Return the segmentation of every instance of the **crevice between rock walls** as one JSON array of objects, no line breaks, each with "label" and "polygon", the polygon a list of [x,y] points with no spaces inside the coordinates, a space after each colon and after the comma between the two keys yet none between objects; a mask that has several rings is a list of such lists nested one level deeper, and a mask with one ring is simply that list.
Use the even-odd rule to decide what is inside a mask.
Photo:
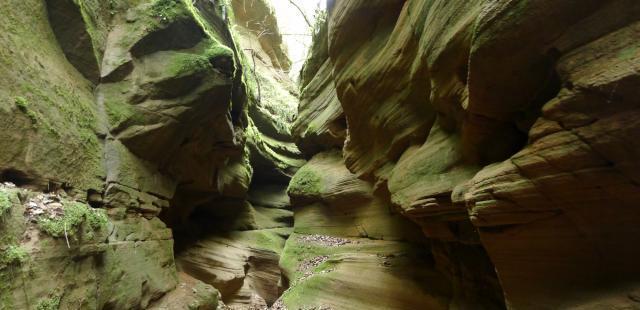
[{"label": "crevice between rock walls", "polygon": [[320,22],[298,87],[287,78],[288,63],[273,13],[265,0],[204,1],[178,0],[7,0],[0,2],[0,224],[0,309],[223,309],[227,307],[239,309],[476,309],[637,308],[638,248],[631,246],[639,232],[637,157],[639,60],[638,43],[640,5],[634,0],[598,1],[329,1],[325,23]]}]

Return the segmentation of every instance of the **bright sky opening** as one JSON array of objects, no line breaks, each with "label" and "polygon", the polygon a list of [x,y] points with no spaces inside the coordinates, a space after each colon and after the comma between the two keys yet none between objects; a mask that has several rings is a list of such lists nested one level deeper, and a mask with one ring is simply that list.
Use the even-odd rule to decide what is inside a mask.
[{"label": "bright sky opening", "polygon": [[300,12],[291,2],[292,1],[303,11],[312,24],[315,20],[315,13],[317,9],[325,10],[326,0],[269,0],[274,8],[284,43],[287,47],[292,64],[290,75],[295,81],[298,78],[300,69],[304,63],[308,50],[312,40],[312,30],[308,25]]}]

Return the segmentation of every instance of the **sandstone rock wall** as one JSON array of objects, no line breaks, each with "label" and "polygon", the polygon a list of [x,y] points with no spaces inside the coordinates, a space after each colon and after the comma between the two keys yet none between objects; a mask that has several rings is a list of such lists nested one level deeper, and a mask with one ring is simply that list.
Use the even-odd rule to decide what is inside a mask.
[{"label": "sandstone rock wall", "polygon": [[[246,126],[241,136],[245,139],[246,164],[253,171],[250,181],[235,191],[240,195],[216,195],[202,201],[189,216],[186,222],[175,227],[177,247],[176,260],[178,269],[197,279],[213,285],[221,292],[221,300],[232,309],[261,309],[273,305],[280,295],[282,273],[278,264],[285,241],[291,233],[293,214],[286,192],[286,187],[291,177],[304,162],[291,136],[291,124],[296,113],[297,93],[294,84],[287,75],[290,63],[286,55],[273,10],[266,1],[231,1],[228,13],[233,29],[232,33],[237,51],[237,59],[243,70],[242,80],[246,94]],[[232,181],[238,179],[232,173],[226,178]],[[187,197],[195,197],[191,192]]]},{"label": "sandstone rock wall", "polygon": [[[592,307],[637,306],[632,291],[640,270],[633,264],[640,256],[632,245],[637,238],[637,188],[634,160],[637,156],[635,114],[640,58],[636,44],[639,4],[633,1],[385,1],[356,0],[331,2],[326,36],[316,36],[312,56],[303,72],[303,94],[294,132],[298,144],[308,157],[320,151],[342,146],[345,167],[379,191],[396,210],[421,226],[439,270],[448,277],[453,291],[452,305],[479,305],[477,296],[483,296],[484,307],[500,305],[502,299],[512,309],[552,309],[576,306]],[[334,122],[344,117],[347,133],[338,134]],[[352,185],[343,183],[332,191],[339,193]],[[330,95],[334,84],[338,101]],[[312,194],[314,201],[328,198]]]},{"label": "sandstone rock wall", "polygon": [[[0,104],[0,179],[10,190],[0,189],[0,245],[1,309],[39,309],[41,303],[54,308],[112,309],[175,308],[215,309],[221,300],[245,305],[257,292],[271,303],[278,297],[278,255],[293,219],[283,188],[303,160],[289,133],[297,102],[295,89],[286,74],[289,64],[272,12],[263,0],[240,14],[237,1],[143,0],[32,0],[1,3]],[[182,259],[178,267],[187,272],[177,273],[174,257],[174,232],[179,251],[188,251],[192,235],[202,236],[197,225],[189,226],[204,213],[212,219],[205,227],[238,235],[233,244],[263,244],[259,251],[247,246],[239,256],[228,260],[230,266],[243,265],[248,260],[255,266],[239,293],[225,285],[216,286],[225,293],[224,299],[214,287],[221,281],[204,282]],[[105,226],[97,233],[80,230],[78,238],[70,238],[73,223],[90,223],[89,213],[74,213],[70,208],[80,203],[87,209],[107,214]],[[66,203],[50,202],[31,210],[29,197],[53,193],[65,198]],[[42,210],[47,210],[53,205],[51,219],[59,228],[55,234],[44,232]],[[271,18],[264,27],[271,32],[267,38],[258,34],[262,29],[248,22],[258,18]],[[272,184],[281,190],[261,192],[261,186],[251,186],[253,179]],[[39,216],[24,219],[32,211]],[[250,229],[263,231],[237,232]]]},{"label": "sandstone rock wall", "polygon": [[315,307],[322,309],[443,309],[448,307],[451,295],[451,287],[445,276],[435,270],[435,262],[419,229],[405,218],[391,212],[391,205],[373,191],[372,185],[358,179],[344,167],[341,153],[336,150],[317,154],[296,173],[287,190],[291,198],[295,217],[293,233],[287,241],[280,261],[288,286],[282,296],[282,303],[290,309]]},{"label": "sandstone rock wall", "polygon": [[638,307],[638,200],[640,115],[636,108],[640,77],[640,3],[633,0],[577,0],[555,1],[354,0],[328,1],[327,19],[321,19],[298,87],[286,76],[290,66],[272,9],[266,0],[109,0],[5,0],[0,3],[0,205],[0,309],[200,309],[231,308],[408,309],[593,309]]}]

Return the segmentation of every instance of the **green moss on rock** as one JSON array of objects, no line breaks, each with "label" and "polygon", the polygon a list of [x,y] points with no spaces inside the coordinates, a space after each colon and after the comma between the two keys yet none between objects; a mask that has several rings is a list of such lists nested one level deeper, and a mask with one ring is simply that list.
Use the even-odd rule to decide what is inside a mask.
[{"label": "green moss on rock", "polygon": [[169,71],[171,75],[178,76],[191,73],[202,72],[212,68],[210,63],[207,58],[201,55],[194,54],[188,53],[180,53],[173,58],[172,62],[169,66]]},{"label": "green moss on rock", "polygon": [[65,230],[67,236],[74,236],[79,230],[84,222],[88,225],[88,238],[92,239],[92,231],[100,230],[106,227],[108,221],[105,211],[98,209],[93,209],[84,203],[76,202],[71,202],[64,205],[64,214],[62,217],[52,219],[46,218],[38,220],[38,224],[41,230],[54,237],[61,237],[65,236]]},{"label": "green moss on rock", "polygon": [[291,181],[287,190],[290,195],[301,196],[320,196],[322,189],[322,179],[317,173],[307,166],[303,166],[294,176]]},{"label": "green moss on rock", "polygon": [[0,253],[0,270],[6,268],[10,266],[20,265],[28,260],[29,256],[26,250],[21,247],[17,245],[12,244],[4,248]]},{"label": "green moss on rock", "polygon": [[205,52],[205,56],[209,58],[220,57],[233,57],[233,52],[229,47],[219,44],[212,44]]},{"label": "green moss on rock", "polygon": [[105,101],[105,106],[110,126],[116,127],[120,125],[120,124],[136,114],[136,112],[132,106],[126,102],[114,101],[108,100],[110,101]]},{"label": "green moss on rock", "polygon": [[235,71],[235,65],[233,59],[233,51],[229,48],[223,45],[217,43],[213,43],[205,50],[201,54],[185,53],[178,53],[172,60],[172,62],[169,66],[169,73],[174,76],[179,76],[193,73],[202,72],[213,69],[215,63],[219,62],[219,60],[224,59],[230,63],[230,71]]},{"label": "green moss on rock", "polygon": [[158,0],[154,2],[149,11],[149,13],[152,18],[158,18],[160,21],[160,23],[167,23],[175,20],[188,14],[188,10],[185,4],[182,0]]}]

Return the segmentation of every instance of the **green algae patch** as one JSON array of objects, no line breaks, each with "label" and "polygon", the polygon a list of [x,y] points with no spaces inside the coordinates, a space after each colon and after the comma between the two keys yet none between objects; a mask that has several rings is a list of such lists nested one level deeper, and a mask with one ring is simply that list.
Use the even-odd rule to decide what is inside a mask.
[{"label": "green algae patch", "polygon": [[57,218],[42,218],[38,220],[39,228],[44,232],[53,237],[57,238],[67,236],[75,236],[80,230],[83,224],[86,224],[87,231],[86,234],[89,239],[92,239],[93,235],[93,231],[100,230],[106,227],[108,220],[104,210],[98,209],[94,209],[83,203],[77,202],[64,203],[64,215]]},{"label": "green algae patch", "polygon": [[326,260],[309,269],[315,273],[326,270],[335,265],[334,259],[337,254],[353,251],[357,251],[357,245],[353,244],[347,244],[336,246],[329,246],[321,244],[314,244],[300,239],[307,234],[300,234],[294,233],[288,238],[281,255],[280,265],[286,273],[289,278],[292,282],[298,282],[304,275],[304,271],[300,267],[304,262],[319,256],[327,256]]}]

